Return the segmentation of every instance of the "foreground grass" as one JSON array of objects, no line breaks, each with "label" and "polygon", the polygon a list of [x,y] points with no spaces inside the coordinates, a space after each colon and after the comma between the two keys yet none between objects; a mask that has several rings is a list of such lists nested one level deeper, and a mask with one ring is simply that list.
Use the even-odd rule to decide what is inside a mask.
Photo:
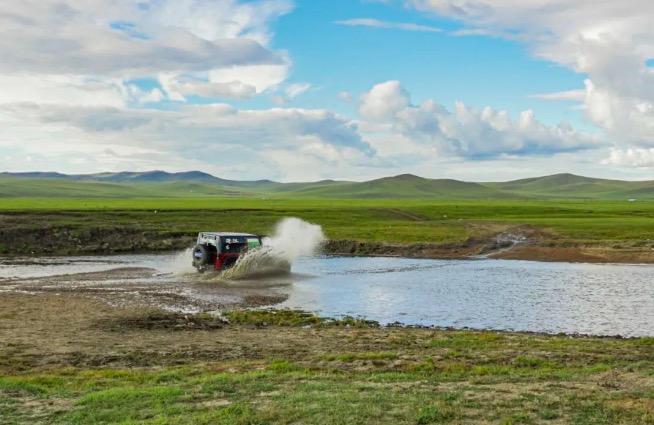
[{"label": "foreground grass", "polygon": [[336,240],[345,239],[370,242],[413,243],[457,243],[472,237],[482,237],[512,225],[525,225],[534,226],[547,232],[561,244],[627,241],[647,245],[654,237],[654,202],[627,202],[505,201],[351,200],[344,201],[260,199],[140,199],[123,200],[101,199],[5,199],[0,205],[5,226],[26,229],[68,228],[80,234],[89,229],[120,227],[125,228],[137,227],[144,231],[191,234],[208,229],[236,229],[268,234],[280,218],[294,216],[322,225],[329,238]]},{"label": "foreground grass", "polygon": [[[150,353],[154,365],[135,369],[51,365],[20,371],[5,367],[0,371],[0,423],[7,424],[318,424],[549,423],[604,424],[649,424],[654,422],[654,338],[629,340],[584,338],[472,331],[376,328],[372,323],[323,320],[303,313],[237,312],[227,314],[242,335],[257,335],[261,342],[283,335],[289,339],[320,338],[332,351],[317,350],[307,353],[244,352],[239,360],[209,361],[189,360],[177,365],[156,364],[156,353]],[[291,328],[274,324],[293,324]]]}]

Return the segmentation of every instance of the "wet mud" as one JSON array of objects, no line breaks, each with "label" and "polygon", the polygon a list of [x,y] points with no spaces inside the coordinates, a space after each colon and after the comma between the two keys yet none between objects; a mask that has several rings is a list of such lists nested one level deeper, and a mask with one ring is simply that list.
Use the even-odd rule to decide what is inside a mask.
[{"label": "wet mud", "polygon": [[[278,279],[258,282],[243,280],[238,285],[217,274],[203,274],[191,273],[179,275],[164,273],[152,268],[142,267],[117,267],[109,270],[83,273],[71,273],[32,277],[0,277],[0,293],[13,293],[59,297],[66,296],[75,296],[99,301],[114,307],[135,307],[183,313],[194,313],[240,307],[257,307],[278,304],[286,299],[283,289],[293,281],[294,277],[289,273]],[[45,267],[41,264],[32,267]]]}]

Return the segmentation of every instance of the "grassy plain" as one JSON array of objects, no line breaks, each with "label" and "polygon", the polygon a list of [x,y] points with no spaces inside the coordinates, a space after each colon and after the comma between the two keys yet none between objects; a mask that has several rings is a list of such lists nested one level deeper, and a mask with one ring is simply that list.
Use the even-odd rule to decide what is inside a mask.
[{"label": "grassy plain", "polygon": [[[0,329],[4,334],[4,344],[0,348],[0,424],[433,424],[441,423],[556,424],[650,424],[654,419],[654,339],[577,338],[531,334],[462,330],[379,328],[359,320],[329,322],[310,315],[288,312],[238,312],[225,314],[232,321],[228,325],[213,317],[198,315],[187,319],[178,314],[109,308],[93,301],[71,298],[34,300],[24,295],[5,296]],[[28,308],[33,318],[27,322],[19,313]],[[45,335],[53,342],[43,344]]]},{"label": "grassy plain", "polygon": [[[347,327],[303,315],[276,316],[269,313],[236,312],[228,315],[232,323],[226,326],[203,316],[191,317],[118,309],[67,296],[36,299],[28,295],[0,294],[0,424],[429,424],[433,423],[566,424],[654,424],[654,339],[625,340],[488,332],[420,329],[381,329],[353,319]],[[1,230],[16,229],[18,234],[65,228],[74,236],[99,229],[133,229],[164,234],[177,233],[191,234],[206,229],[235,229],[269,234],[278,220],[292,215],[321,225],[330,239],[349,239],[367,242],[446,244],[460,242],[521,226],[538,229],[545,242],[560,245],[641,246],[649,250],[654,239],[654,202],[546,201],[317,200],[233,198],[189,199],[14,199],[0,201]]]},{"label": "grassy plain", "polygon": [[560,243],[600,243],[611,244],[622,241],[647,244],[649,240],[654,240],[654,202],[564,201],[516,201],[512,200],[456,201],[409,200],[323,200],[214,198],[210,199],[71,199],[42,198],[38,199],[3,199],[0,203],[0,214],[7,220],[22,228],[70,227],[76,229],[99,227],[139,226],[148,230],[163,232],[194,232],[210,229],[235,229],[264,233],[269,233],[277,221],[283,217],[294,216],[321,225],[330,239],[347,239],[368,242],[409,243],[446,243],[463,241],[470,237],[486,235],[495,231],[494,224],[535,226],[555,238]]}]

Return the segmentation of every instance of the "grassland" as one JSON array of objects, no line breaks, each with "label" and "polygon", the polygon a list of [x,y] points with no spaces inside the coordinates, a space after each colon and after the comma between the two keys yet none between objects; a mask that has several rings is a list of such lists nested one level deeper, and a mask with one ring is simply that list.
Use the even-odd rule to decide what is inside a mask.
[{"label": "grassland", "polygon": [[654,419],[654,339],[586,338],[460,330],[380,328],[362,321],[331,322],[300,313],[238,312],[227,314],[231,325],[209,316],[184,316],[168,313],[110,308],[93,301],[68,297],[58,299],[4,294],[0,328],[4,343],[0,346],[0,422],[4,424],[430,424],[435,423],[564,424],[650,424]]},{"label": "grassland", "polygon": [[74,229],[135,226],[156,232],[186,232],[190,234],[207,229],[240,229],[268,234],[279,219],[290,215],[321,225],[330,239],[349,239],[368,242],[411,243],[445,243],[460,242],[474,236],[484,236],[484,231],[496,225],[525,225],[538,227],[558,240],[573,243],[654,240],[654,202],[562,201],[443,201],[417,200],[284,200],[223,198],[217,199],[72,199],[41,198],[37,199],[5,199],[0,204],[0,214],[7,227],[19,227],[23,229],[40,229],[68,227]]},{"label": "grassland", "polygon": [[[204,315],[185,317],[168,313],[112,308],[94,301],[67,296],[48,297],[0,293],[0,424],[426,424],[435,423],[566,424],[654,424],[654,340],[648,338],[631,340],[431,329],[383,329],[356,319],[333,323],[307,315],[236,312],[228,314],[230,325]],[[455,252],[475,241],[483,245],[501,233],[528,236],[538,248],[651,252],[654,247],[654,202],[491,200],[334,200],[227,197],[219,198],[160,199],[152,198],[4,198],[0,204],[0,252],[16,253],[35,252],[44,247],[56,252],[85,252],[104,243],[118,250],[172,249],[177,246],[162,243],[176,238],[187,245],[195,232],[210,229],[234,229],[269,234],[278,220],[292,215],[321,225],[329,238],[367,244],[400,245],[400,254],[416,245],[443,247],[443,252]],[[575,260],[569,250],[564,252],[564,260]]]}]

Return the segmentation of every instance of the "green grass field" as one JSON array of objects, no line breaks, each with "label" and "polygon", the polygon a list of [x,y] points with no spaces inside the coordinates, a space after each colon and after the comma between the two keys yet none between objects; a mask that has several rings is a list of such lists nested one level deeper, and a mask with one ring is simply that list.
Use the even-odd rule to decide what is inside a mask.
[{"label": "green grass field", "polygon": [[[50,366],[11,373],[0,355],[0,421],[4,424],[115,424],[129,425],[182,424],[464,424],[481,423],[516,424],[651,424],[654,419],[653,360],[651,355],[654,339],[622,340],[471,331],[369,328],[363,324],[344,329],[341,324],[323,326],[310,316],[295,318],[283,312],[281,322],[293,321],[293,325],[262,325],[258,312],[239,312],[235,331],[255,342],[238,360],[199,361],[191,354],[178,357],[174,365],[164,354],[176,348],[162,346],[157,353],[142,353],[137,350],[113,355],[113,360],[132,362],[140,356],[151,366],[138,368]],[[287,338],[291,344],[305,346],[318,339],[322,344],[311,351],[284,352],[282,357],[273,349],[259,351],[267,338]],[[198,338],[215,339],[223,330],[197,333]],[[273,314],[265,313],[267,322],[277,323]],[[216,346],[216,353],[234,348]]]},{"label": "green grass field", "polygon": [[[5,424],[326,424],[457,424],[480,423],[517,424],[654,424],[653,338],[626,340],[467,331],[360,328],[361,322],[353,321],[350,328],[323,327],[320,321],[302,322],[306,316],[278,319],[246,311],[231,314],[231,341],[227,330],[197,330],[197,341],[178,346],[178,328],[158,332],[129,327],[118,332],[93,328],[98,341],[78,341],[66,334],[64,339],[76,347],[50,353],[40,337],[30,345],[20,333],[10,342],[0,345],[0,423]],[[269,234],[280,219],[293,216],[321,225],[329,238],[404,244],[461,242],[470,237],[489,235],[511,225],[527,225],[541,229],[557,244],[635,245],[649,247],[654,239],[654,202],[482,200],[453,201],[431,200],[320,200],[216,197],[187,199],[5,198],[0,203],[1,228],[38,235],[45,229],[68,229],[73,236],[95,229],[134,229],[165,234],[230,229]],[[55,320],[42,314],[8,313],[4,304],[0,326],[10,330],[22,324],[39,329],[47,325],[37,323]],[[131,346],[114,345],[106,359],[97,359],[85,351],[126,334]],[[271,347],[271,341],[292,341],[294,346]],[[105,365],[105,361],[131,365],[135,367]],[[40,365],[45,355],[57,359]],[[137,346],[143,338],[155,345]],[[82,325],[62,322],[63,329]],[[207,347],[214,338],[224,342]]]},{"label": "green grass field", "polygon": [[58,227],[68,227],[75,229],[134,226],[153,231],[193,233],[210,229],[235,229],[268,234],[276,222],[285,217],[293,216],[321,225],[329,238],[396,243],[443,243],[461,241],[471,236],[482,236],[496,224],[532,225],[556,236],[562,241],[643,241],[654,240],[654,202],[566,201],[492,201],[368,200],[326,200],[213,198],[209,199],[58,199],[54,198],[22,199],[3,199],[0,205],[0,213],[17,226],[36,229]]}]

